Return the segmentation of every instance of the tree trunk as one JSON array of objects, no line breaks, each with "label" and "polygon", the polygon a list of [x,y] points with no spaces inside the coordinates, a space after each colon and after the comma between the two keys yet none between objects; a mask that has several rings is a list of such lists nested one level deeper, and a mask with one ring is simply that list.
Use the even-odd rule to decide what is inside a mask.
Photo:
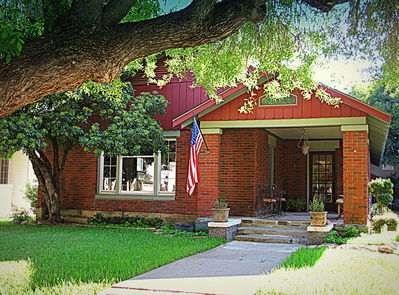
[{"label": "tree trunk", "polygon": [[[54,169],[54,167],[59,165],[54,165],[54,160],[51,164],[44,153],[40,153],[40,157],[34,152],[28,152],[28,155],[33,167],[35,174],[38,178],[39,186],[42,192],[42,196],[44,199],[44,204],[48,213],[48,220],[52,222],[61,222],[61,217],[60,204],[61,206],[60,182],[59,182],[61,173],[63,169],[67,153],[64,153],[64,158],[61,167]],[[57,161],[58,164],[58,158]]]}]

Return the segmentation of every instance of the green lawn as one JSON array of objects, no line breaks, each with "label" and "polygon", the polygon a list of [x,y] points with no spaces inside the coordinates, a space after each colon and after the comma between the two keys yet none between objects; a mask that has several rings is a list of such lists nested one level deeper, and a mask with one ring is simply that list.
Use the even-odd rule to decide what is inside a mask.
[{"label": "green lawn", "polygon": [[176,260],[211,248],[224,243],[223,239],[193,238],[162,236],[146,230],[123,229],[85,228],[80,227],[58,226],[17,225],[6,223],[0,223],[0,294],[92,294],[116,282],[130,278]]}]

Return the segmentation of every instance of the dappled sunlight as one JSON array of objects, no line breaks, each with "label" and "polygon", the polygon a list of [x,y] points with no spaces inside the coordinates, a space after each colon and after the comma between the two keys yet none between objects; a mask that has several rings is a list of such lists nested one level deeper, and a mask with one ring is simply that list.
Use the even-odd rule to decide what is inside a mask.
[{"label": "dappled sunlight", "polygon": [[49,287],[43,287],[35,289],[35,286],[32,286],[32,278],[35,271],[34,267],[29,259],[28,260],[12,261],[4,261],[0,262],[0,294],[5,295],[34,295],[57,294],[65,294],[69,295],[78,294],[84,295],[94,294],[110,286],[109,284],[103,283],[83,283],[65,282]]},{"label": "dappled sunlight", "polygon": [[348,294],[397,294],[399,286],[397,282],[399,281],[399,256],[376,253],[364,250],[327,249],[319,260],[315,266],[296,269],[279,269],[266,276],[262,291],[257,294]]}]

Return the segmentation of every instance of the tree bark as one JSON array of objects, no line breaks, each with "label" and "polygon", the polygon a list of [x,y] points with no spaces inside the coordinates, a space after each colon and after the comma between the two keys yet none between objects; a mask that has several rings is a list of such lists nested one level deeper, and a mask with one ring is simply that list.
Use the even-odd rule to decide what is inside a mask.
[{"label": "tree bark", "polygon": [[48,213],[48,220],[54,222],[60,222],[61,218],[61,210],[60,177],[64,169],[68,153],[67,149],[63,151],[60,164],[58,143],[52,139],[53,159],[51,163],[44,152],[39,152],[40,158],[36,152],[29,152],[28,155],[34,171],[39,183],[39,186],[42,192],[44,208]]},{"label": "tree bark", "polygon": [[26,44],[21,55],[12,59],[9,64],[4,63],[0,64],[0,116],[6,115],[27,104],[32,103],[51,93],[66,90],[72,90],[80,86],[85,80],[92,80],[101,83],[112,82],[120,73],[122,68],[131,61],[166,49],[184,47],[197,46],[223,39],[238,30],[245,21],[259,21],[264,12],[256,0],[231,0],[218,3],[205,15],[195,9],[198,1],[180,11],[149,20],[132,23],[126,23],[108,27],[103,26],[99,29],[87,28],[83,30],[78,27],[66,28],[41,37]]},{"label": "tree bark", "polygon": [[[167,49],[193,47],[221,40],[236,32],[246,22],[260,22],[265,14],[264,0],[226,0],[219,2],[212,0],[195,0],[185,9],[156,18],[138,22],[113,25],[127,10],[116,5],[120,0],[112,0],[100,12],[99,0],[90,0],[86,1],[74,1],[68,15],[59,18],[58,27],[54,31],[27,43],[19,57],[13,58],[9,64],[0,63],[0,117],[11,113],[22,106],[35,102],[47,95],[58,91],[73,90],[87,80],[103,83],[111,82],[118,76],[125,65],[132,61]],[[306,0],[309,4],[324,10],[347,0]],[[134,4],[134,0],[124,0]],[[327,2],[329,6],[321,5]]]}]

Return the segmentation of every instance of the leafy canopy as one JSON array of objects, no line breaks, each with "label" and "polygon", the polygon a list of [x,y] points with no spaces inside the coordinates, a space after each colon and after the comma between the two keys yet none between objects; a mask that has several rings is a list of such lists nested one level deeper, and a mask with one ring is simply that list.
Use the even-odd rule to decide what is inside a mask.
[{"label": "leafy canopy", "polygon": [[71,150],[81,146],[87,151],[91,151],[98,155],[102,152],[111,155],[137,155],[145,148],[154,151],[164,149],[163,140],[163,132],[157,120],[151,118],[158,114],[164,114],[167,102],[164,97],[156,94],[143,93],[133,98],[134,91],[130,84],[117,80],[109,84],[100,84],[88,82],[75,91],[62,92],[48,96],[36,103],[26,106],[14,113],[0,119],[0,137],[8,139],[0,142],[0,157],[10,157],[17,151],[22,149],[26,152],[43,151],[47,148],[49,141],[55,142],[65,150]]},{"label": "leafy canopy", "polygon": [[386,85],[383,81],[379,81],[372,85],[367,89],[362,89],[358,87],[353,89],[352,94],[357,97],[365,101],[371,105],[381,110],[392,114],[392,117],[387,140],[384,156],[384,163],[392,165],[399,164],[399,86],[395,87],[388,91]]},{"label": "leafy canopy", "polygon": [[[265,1],[266,15],[262,21],[256,24],[250,23],[246,24],[235,34],[221,41],[194,48],[176,49],[169,50],[161,53],[170,58],[167,62],[170,73],[159,79],[155,79],[155,62],[160,53],[155,54],[144,59],[132,61],[125,69],[125,73],[131,74],[138,70],[144,70],[150,81],[162,86],[170,80],[173,74],[183,77],[187,72],[191,72],[197,80],[194,86],[202,86],[210,97],[218,99],[217,91],[222,87],[234,86],[241,82],[251,90],[257,88],[256,82],[260,73],[278,74],[279,83],[267,85],[265,91],[276,100],[295,88],[300,88],[306,100],[310,98],[311,90],[317,89],[316,95],[326,103],[336,105],[340,101],[327,95],[314,81],[312,75],[314,66],[322,59],[326,60],[339,56],[367,58],[377,63],[382,62],[383,66],[374,71],[375,76],[385,81],[385,85],[389,89],[399,84],[399,2],[382,0],[359,0],[337,5],[327,14],[311,7],[302,1],[292,0]],[[69,10],[72,0],[63,0],[58,11],[49,11],[51,1],[0,0],[0,57],[8,61],[13,56],[19,55],[25,41],[36,38],[51,28],[52,20]],[[158,1],[154,0],[136,1],[122,22],[132,22],[148,19],[164,14]],[[239,111],[245,113],[251,112],[256,102],[250,97]],[[253,70],[247,71],[250,66]]]}]

